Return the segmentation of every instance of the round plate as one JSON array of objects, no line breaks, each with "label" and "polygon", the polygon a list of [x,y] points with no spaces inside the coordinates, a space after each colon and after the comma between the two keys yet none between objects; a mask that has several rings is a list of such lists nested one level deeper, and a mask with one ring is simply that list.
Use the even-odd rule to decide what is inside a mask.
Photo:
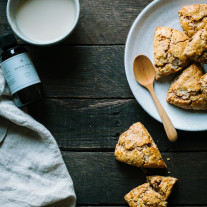
[{"label": "round plate", "polygon": [[[154,103],[148,91],[143,87],[137,83],[134,77],[133,72],[133,61],[136,56],[142,54],[148,56],[153,63],[153,44],[154,34],[156,27],[168,27],[176,29],[182,31],[179,21],[178,11],[185,5],[202,4],[204,0],[155,0],[144,9],[136,19],[133,24],[129,32],[127,39],[125,50],[125,70],[128,82],[133,93],[136,99],[146,112],[150,115],[157,120],[161,122],[161,120]],[[155,82],[154,86],[155,92],[162,105],[166,111],[175,127],[176,128],[181,130],[192,131],[200,131],[207,130],[207,111],[201,111],[185,110],[171,105],[166,102],[166,98],[167,92],[172,81],[175,75],[172,75],[168,77]]]}]

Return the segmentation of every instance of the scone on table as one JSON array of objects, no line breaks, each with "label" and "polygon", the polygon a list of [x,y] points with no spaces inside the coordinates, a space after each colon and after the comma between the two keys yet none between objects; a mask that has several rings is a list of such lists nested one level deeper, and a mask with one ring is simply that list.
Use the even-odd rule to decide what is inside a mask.
[{"label": "scone on table", "polygon": [[201,85],[201,89],[204,94],[207,100],[207,74],[206,74],[202,76],[200,80]]},{"label": "scone on table", "polygon": [[196,62],[205,63],[207,63],[207,24],[205,28],[198,31],[195,34],[189,41],[184,51],[184,53],[187,57]]},{"label": "scone on table", "polygon": [[168,91],[167,96],[167,102],[174,105],[184,109],[205,110],[207,109],[207,101],[204,94],[201,89],[201,85],[200,80],[203,74],[203,70],[200,65],[196,64],[193,64],[186,69],[177,77],[175,79],[172,83]]},{"label": "scone on table", "polygon": [[162,158],[162,157],[157,147],[152,138],[145,127],[139,122],[134,124],[133,124],[128,130],[121,135],[116,146],[115,151],[115,155],[116,159],[127,164],[139,167],[148,168],[166,168],[166,165]]},{"label": "scone on table", "polygon": [[169,196],[175,183],[177,182],[177,179],[169,176],[168,177],[160,176],[150,176],[148,177],[147,178],[147,183],[144,184],[139,186],[131,191],[124,197],[129,206],[134,207],[166,207],[167,205],[167,199]]},{"label": "scone on table", "polygon": [[180,17],[180,22],[183,30],[187,36],[191,37],[199,30],[204,28],[207,24],[207,4],[202,4],[200,5],[192,5],[184,6],[178,13]]},{"label": "scone on table", "polygon": [[183,33],[177,30],[165,27],[157,27],[155,32],[154,41],[154,63],[156,75],[157,80],[161,78],[176,72],[186,67],[190,64],[190,60],[183,53],[184,50],[189,40],[189,37]]},{"label": "scone on table", "polygon": [[147,181],[154,190],[156,190],[156,192],[158,192],[166,199],[170,196],[172,189],[174,185],[177,181],[177,179],[169,176],[165,177],[166,176],[148,176],[147,179]]}]

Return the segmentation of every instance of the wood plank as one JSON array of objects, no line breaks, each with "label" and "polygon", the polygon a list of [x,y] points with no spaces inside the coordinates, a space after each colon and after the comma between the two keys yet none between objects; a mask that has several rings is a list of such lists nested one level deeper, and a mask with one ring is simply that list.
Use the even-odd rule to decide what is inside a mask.
[{"label": "wood plank", "polygon": [[[138,168],[121,163],[115,160],[113,153],[109,152],[63,152],[63,156],[71,176],[74,182],[79,205],[124,205],[125,203],[123,196],[135,187],[145,182],[146,175]],[[206,173],[207,169],[207,152],[198,152],[196,153],[163,153],[164,160],[165,160],[168,166],[168,170],[163,169],[159,170],[155,169],[148,172],[147,175],[153,175],[157,174],[164,175],[168,175],[169,170],[170,175],[179,179],[178,183],[175,186],[169,200],[170,205],[207,205],[207,195],[206,197],[207,187],[206,183],[207,175]],[[168,157],[172,159],[170,161],[166,161]]]},{"label": "wood plank", "polygon": [[129,88],[125,73],[123,56],[124,52],[124,46],[96,46],[90,47],[88,46],[80,47],[60,46],[48,47],[50,48],[30,47],[29,49],[37,69],[42,80],[46,97],[71,97],[94,98],[105,98],[103,97],[112,98],[119,97],[124,98],[128,97],[132,98],[133,96]]},{"label": "wood plank", "polygon": [[113,151],[119,137],[121,133],[128,129],[130,125],[140,120],[147,128],[157,144],[160,150],[164,152],[169,151],[207,151],[207,145],[206,132],[190,132],[178,131],[179,140],[175,143],[169,143],[162,125],[147,114],[135,100],[131,99],[89,100],[91,99],[50,99],[48,100],[44,100],[39,106],[36,104],[30,108],[30,112],[35,118],[46,126],[54,135],[59,145],[62,149],[75,150],[108,150]]},{"label": "wood plank", "polygon": [[[76,44],[124,44],[129,30],[133,21],[146,5],[150,3],[153,0],[130,0],[126,1],[120,0],[80,0],[81,9],[81,13],[79,22],[77,27],[73,34],[65,41],[65,43]],[[6,4],[7,0],[0,0],[0,8],[1,12],[0,17],[0,35],[7,33],[11,31],[10,27],[8,25],[6,17]]]}]

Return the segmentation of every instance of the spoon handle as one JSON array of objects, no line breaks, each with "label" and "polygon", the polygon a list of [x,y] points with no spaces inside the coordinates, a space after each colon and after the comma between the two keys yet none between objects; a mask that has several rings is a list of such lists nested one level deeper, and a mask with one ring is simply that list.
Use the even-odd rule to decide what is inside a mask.
[{"label": "spoon handle", "polygon": [[168,137],[169,141],[174,142],[176,141],[178,137],[177,132],[168,116],[164,109],[160,103],[154,91],[153,86],[152,84],[148,85],[147,87],[152,97],[157,108],[163,123],[166,133]]}]

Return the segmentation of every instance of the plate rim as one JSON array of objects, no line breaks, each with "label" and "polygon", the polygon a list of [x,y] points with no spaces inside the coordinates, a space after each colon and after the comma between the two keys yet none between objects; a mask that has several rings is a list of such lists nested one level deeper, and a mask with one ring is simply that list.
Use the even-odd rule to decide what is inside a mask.
[{"label": "plate rim", "polygon": [[[134,97],[138,103],[143,109],[145,111],[153,118],[162,124],[162,121],[159,115],[157,118],[152,112],[151,114],[149,109],[148,111],[148,108],[140,104],[135,95],[135,90],[133,86],[132,85],[131,81],[129,80],[129,76],[127,68],[127,58],[129,43],[130,40],[134,30],[136,28],[137,24],[145,13],[147,13],[150,9],[163,0],[154,0],[146,6],[135,19],[132,24],[128,33],[125,44],[124,55],[124,61],[125,73],[127,80],[128,83],[131,91]],[[207,131],[207,127],[202,129],[193,129],[195,128],[188,129],[177,126],[176,129],[184,131],[192,131],[196,132],[203,131]]]}]

